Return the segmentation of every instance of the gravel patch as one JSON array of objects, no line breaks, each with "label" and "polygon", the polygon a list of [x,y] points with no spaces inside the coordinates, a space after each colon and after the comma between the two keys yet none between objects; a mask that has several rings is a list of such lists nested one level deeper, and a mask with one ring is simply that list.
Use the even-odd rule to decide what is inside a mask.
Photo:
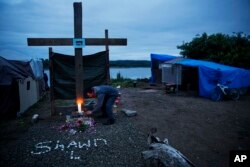
[{"label": "gravel patch", "polygon": [[62,166],[100,166],[100,167],[107,166],[143,166],[143,162],[141,158],[141,152],[147,148],[146,135],[141,133],[132,125],[129,118],[122,113],[118,113],[116,117],[116,123],[113,125],[105,126],[99,123],[106,120],[97,120],[98,122],[94,128],[80,133],[80,132],[73,135],[65,131],[60,131],[59,127],[64,124],[64,117],[44,120],[41,120],[28,129],[29,130],[14,142],[1,143],[1,166],[43,166],[55,166],[53,167]]},{"label": "gravel patch", "polygon": [[[50,117],[50,108],[49,95],[34,106],[32,107],[32,111],[27,112],[27,116],[21,119],[9,121],[0,121],[0,166],[90,166],[144,166],[141,156],[141,152],[148,149],[146,141],[147,134],[152,127],[158,128],[156,135],[162,140],[167,137],[171,145],[182,153],[197,166],[209,166],[214,167],[229,166],[229,152],[232,150],[250,150],[250,95],[241,96],[240,100],[236,101],[228,100],[224,100],[220,102],[214,102],[208,99],[199,97],[192,92],[179,92],[175,94],[166,94],[163,89],[148,90],[139,88],[121,88],[121,104],[118,108],[137,111],[137,116],[131,117],[126,117],[122,112],[118,112],[117,121],[114,125],[108,126],[97,123],[95,130],[87,131],[73,135],[66,132],[61,132],[57,129],[65,123],[65,116]],[[30,121],[33,114],[38,114],[44,120],[39,120],[37,124],[31,125]],[[106,119],[96,120],[100,123]],[[51,149],[48,153],[44,151]],[[40,154],[33,153],[45,152]],[[91,146],[85,146],[84,143]],[[64,146],[63,150],[60,149]]]}]

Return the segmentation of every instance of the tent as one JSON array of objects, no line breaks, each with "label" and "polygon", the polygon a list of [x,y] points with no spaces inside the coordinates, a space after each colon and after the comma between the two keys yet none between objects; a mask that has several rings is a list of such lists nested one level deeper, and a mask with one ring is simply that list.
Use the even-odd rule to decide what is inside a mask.
[{"label": "tent", "polygon": [[[207,61],[190,59],[175,59],[163,63],[166,64],[170,64],[172,61],[172,64],[179,65],[183,66],[182,71],[182,77],[186,75],[184,74],[191,73],[192,73],[192,77],[184,77],[191,81],[193,78],[197,78],[198,87],[199,93],[200,96],[210,98],[212,92],[215,88],[217,84],[218,83],[223,84],[227,84],[227,82],[230,82],[230,85],[227,85],[231,88],[238,88],[249,87],[250,85],[250,70],[229,66],[217,63]],[[197,77],[193,77],[196,75],[192,72],[189,68],[187,72],[183,71],[183,69],[187,67],[197,69]],[[165,75],[168,76],[170,75]],[[182,83],[183,85],[183,80]]]},{"label": "tent", "polygon": [[39,74],[42,74],[42,62],[33,60],[24,62],[25,61],[8,60],[0,56],[0,112],[1,118],[6,117],[16,117],[17,113],[21,113],[25,112],[28,108],[39,100],[41,96],[43,87],[43,76],[33,75],[38,72],[38,69],[31,67],[31,63],[35,66],[41,66]]},{"label": "tent", "polygon": [[194,67],[198,68],[199,82],[199,95],[205,97],[210,98],[211,93],[214,89],[215,88],[217,83],[226,84],[229,80],[230,84],[229,87],[232,88],[236,88],[249,87],[250,85],[250,70],[224,65],[212,62],[199,60],[187,59],[185,59],[175,63],[185,66]]},{"label": "tent", "polygon": [[151,56],[151,76],[150,83],[161,83],[162,81],[162,75],[160,67],[159,69],[160,64],[166,61],[172,60],[176,58],[176,56],[174,56],[163,54],[153,54],[149,55]]}]

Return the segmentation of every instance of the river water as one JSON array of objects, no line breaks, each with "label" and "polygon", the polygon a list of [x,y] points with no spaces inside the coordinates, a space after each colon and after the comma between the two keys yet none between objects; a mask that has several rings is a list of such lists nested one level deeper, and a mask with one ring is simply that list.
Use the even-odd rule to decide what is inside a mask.
[{"label": "river water", "polygon": [[[110,68],[110,77],[114,79],[116,78],[118,73],[120,73],[122,77],[126,78],[135,79],[139,78],[140,79],[145,78],[149,78],[151,75],[151,70],[148,66],[147,68],[143,67],[139,67],[137,68]],[[45,70],[45,72],[48,76],[49,78],[49,70]],[[50,83],[50,82],[51,81],[47,82]],[[49,79],[50,81],[50,78]]]}]

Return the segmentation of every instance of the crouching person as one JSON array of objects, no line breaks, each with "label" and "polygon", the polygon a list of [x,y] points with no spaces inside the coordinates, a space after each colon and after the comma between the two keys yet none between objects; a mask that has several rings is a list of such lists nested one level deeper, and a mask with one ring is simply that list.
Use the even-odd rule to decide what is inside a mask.
[{"label": "crouching person", "polygon": [[108,117],[107,122],[103,123],[105,125],[110,125],[115,123],[114,115],[113,114],[112,107],[118,95],[118,90],[114,88],[111,86],[106,85],[103,85],[99,86],[95,86],[93,87],[91,92],[88,93],[88,96],[97,98],[97,103],[94,107],[93,110],[86,111],[85,114],[85,115],[90,116],[96,114],[94,113],[102,112],[102,117]]}]

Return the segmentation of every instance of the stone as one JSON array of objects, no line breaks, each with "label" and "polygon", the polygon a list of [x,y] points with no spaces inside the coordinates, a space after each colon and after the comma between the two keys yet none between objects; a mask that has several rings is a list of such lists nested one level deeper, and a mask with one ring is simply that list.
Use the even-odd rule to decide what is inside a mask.
[{"label": "stone", "polygon": [[127,116],[129,117],[136,116],[137,115],[137,111],[125,109],[120,110]]}]

